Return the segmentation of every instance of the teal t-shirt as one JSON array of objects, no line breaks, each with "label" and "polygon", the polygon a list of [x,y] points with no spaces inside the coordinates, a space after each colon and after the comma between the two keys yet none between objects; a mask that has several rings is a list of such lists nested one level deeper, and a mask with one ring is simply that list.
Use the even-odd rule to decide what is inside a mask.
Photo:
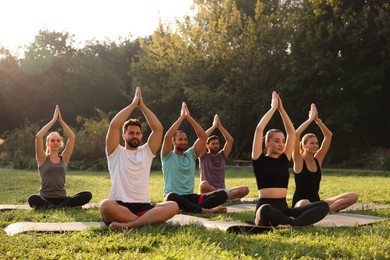
[{"label": "teal t-shirt", "polygon": [[164,198],[169,192],[174,192],[180,195],[194,194],[195,164],[197,157],[194,151],[194,147],[192,147],[185,151],[183,156],[178,155],[172,150],[165,156],[161,156],[162,165],[162,169],[164,177]]}]

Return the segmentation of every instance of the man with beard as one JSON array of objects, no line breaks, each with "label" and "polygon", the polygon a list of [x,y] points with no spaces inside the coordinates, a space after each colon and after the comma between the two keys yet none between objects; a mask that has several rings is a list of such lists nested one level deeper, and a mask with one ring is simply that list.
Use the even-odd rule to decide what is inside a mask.
[{"label": "man with beard", "polygon": [[[163,131],[163,127],[155,115],[146,106],[143,101],[141,93],[141,89],[137,87],[134,98],[131,104],[120,111],[112,120],[109,127],[106,138],[106,152],[108,164],[112,185],[109,198],[102,201],[99,209],[104,221],[111,229],[130,228],[137,227],[149,224],[163,222],[169,219],[179,212],[178,204],[172,201],[159,203],[154,205],[150,204],[149,185],[149,178],[152,161],[161,143]],[[144,145],[140,146],[142,138],[141,125],[140,121],[136,119],[130,119],[124,122],[137,107],[139,108],[145,117],[152,131],[147,141]],[[122,138],[125,143],[124,147],[120,145],[120,129],[122,126]]]},{"label": "man with beard", "polygon": [[[199,186],[200,193],[206,193],[218,190],[224,190],[227,192],[229,200],[239,199],[247,195],[249,192],[248,186],[240,186],[228,189],[226,189],[225,182],[225,163],[232,149],[234,139],[222,125],[219,116],[215,115],[212,126],[206,131],[206,136],[208,136],[206,143],[207,153],[205,148],[200,154],[199,158],[200,178],[201,182]],[[219,136],[215,135],[210,136],[216,128],[220,130],[225,140],[225,144],[222,150],[220,148]]]},{"label": "man with beard", "polygon": [[[163,142],[161,153],[162,168],[164,176],[164,196],[166,201],[175,201],[183,211],[194,213],[209,213],[226,212],[226,207],[220,207],[227,199],[227,193],[221,190],[199,195],[194,193],[194,189],[195,167],[196,159],[205,148],[206,135],[203,129],[193,118],[190,114],[185,102],[183,102],[180,116],[177,120],[171,127],[165,135]],[[188,142],[186,134],[182,131],[178,129],[181,124],[184,120],[188,121],[196,133],[198,138],[190,149],[188,147]],[[172,144],[174,149],[172,151]]]}]

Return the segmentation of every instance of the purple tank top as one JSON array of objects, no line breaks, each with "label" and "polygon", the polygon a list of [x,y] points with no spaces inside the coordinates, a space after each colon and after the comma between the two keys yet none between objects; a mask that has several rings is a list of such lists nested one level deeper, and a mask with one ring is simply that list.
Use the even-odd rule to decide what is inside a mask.
[{"label": "purple tank top", "polygon": [[222,153],[218,153],[217,157],[210,154],[211,153],[206,153],[204,157],[199,159],[200,177],[201,181],[205,180],[207,181],[213,186],[218,189],[225,189],[225,161],[226,161]]}]

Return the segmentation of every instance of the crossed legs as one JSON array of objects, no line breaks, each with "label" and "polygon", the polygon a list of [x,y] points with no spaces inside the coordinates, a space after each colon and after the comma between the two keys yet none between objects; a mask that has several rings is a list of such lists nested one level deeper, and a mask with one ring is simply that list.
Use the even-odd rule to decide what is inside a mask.
[{"label": "crossed legs", "polygon": [[44,198],[39,195],[36,194],[32,195],[28,198],[28,202],[30,206],[31,207],[39,209],[42,208],[61,208],[80,207],[86,204],[91,200],[92,196],[91,192],[87,191],[83,191],[71,196],[63,198]]},{"label": "crossed legs", "polygon": [[357,194],[353,192],[348,192],[350,193],[346,193],[335,196],[325,200],[329,205],[330,209],[330,211],[337,212],[348,207],[357,202],[358,198],[358,196]]},{"label": "crossed legs", "polygon": [[219,206],[226,201],[228,197],[226,192],[223,190],[219,190],[217,191],[199,195],[198,194],[194,194],[180,195],[176,193],[172,192],[168,194],[165,198],[166,201],[172,201],[176,202],[183,211],[194,213],[214,213],[225,212],[227,211],[226,207]]},{"label": "crossed legs", "polygon": [[[328,203],[331,212],[338,212],[348,207],[357,202],[358,198],[357,194],[353,192],[348,192],[350,193],[346,193],[331,197],[331,198],[324,200],[324,201]],[[296,203],[295,208],[298,207],[303,207],[301,206],[307,205],[311,203],[311,201],[306,199],[302,199]]]},{"label": "crossed legs", "polygon": [[[249,189],[248,186],[238,186],[226,190],[228,196],[228,200],[232,200],[239,199],[245,196],[249,193]],[[199,190],[201,194],[208,193],[218,190],[218,189],[213,186],[208,182],[206,181],[202,181],[199,186]]]},{"label": "crossed legs", "polygon": [[105,221],[111,223],[109,226],[112,229],[132,228],[157,223],[161,223],[171,218],[178,213],[179,209],[177,204],[173,201],[169,201],[156,204],[155,206],[148,210],[140,216],[133,213],[126,207],[119,204],[115,201],[106,199],[100,203],[99,211]]},{"label": "crossed legs", "polygon": [[255,225],[266,226],[283,226],[287,225],[292,226],[307,226],[317,222],[324,218],[328,214],[329,210],[329,206],[326,202],[322,201],[315,202],[301,207],[293,208],[288,208],[287,204],[285,199],[259,199],[256,210],[255,215]]}]

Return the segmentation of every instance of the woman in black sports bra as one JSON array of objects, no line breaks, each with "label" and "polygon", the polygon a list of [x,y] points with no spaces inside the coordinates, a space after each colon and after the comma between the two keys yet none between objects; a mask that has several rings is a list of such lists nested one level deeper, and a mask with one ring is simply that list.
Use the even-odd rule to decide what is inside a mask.
[{"label": "woman in black sports bra", "polygon": [[[256,208],[255,215],[255,224],[262,226],[306,226],[319,221],[326,216],[329,211],[329,207],[327,203],[321,201],[298,208],[288,208],[286,200],[289,176],[289,164],[294,147],[295,139],[295,130],[292,123],[283,107],[282,102],[278,94],[274,91],[272,94],[271,108],[262,118],[258,124],[255,131],[252,150],[253,167],[257,185],[259,192],[259,197]],[[287,132],[287,137],[286,139],[282,131],[276,129],[272,129],[268,131],[265,137],[265,144],[267,151],[265,155],[263,153],[263,135],[265,127],[269,122],[276,110],[278,110],[280,114]]]},{"label": "woman in black sports bra", "polygon": [[[293,198],[293,207],[298,207],[309,204],[321,200],[318,194],[321,178],[321,165],[329,149],[332,137],[332,133],[318,117],[318,112],[316,107],[313,103],[309,112],[309,117],[296,131],[296,138],[293,156],[292,156],[294,164],[293,168],[296,188]],[[325,200],[329,204],[330,210],[336,212],[346,208],[355,203],[358,199],[357,193],[350,192],[335,196]],[[321,147],[315,134],[311,133],[304,135],[300,143],[300,137],[305,130],[313,121],[317,124],[324,136]]]}]

